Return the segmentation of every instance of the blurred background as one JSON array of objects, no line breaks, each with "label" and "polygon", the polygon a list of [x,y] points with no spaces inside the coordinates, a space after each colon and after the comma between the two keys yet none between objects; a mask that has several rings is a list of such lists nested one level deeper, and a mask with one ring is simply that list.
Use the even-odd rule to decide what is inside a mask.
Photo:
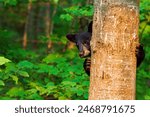
[{"label": "blurred background", "polygon": [[[88,99],[88,95],[89,79],[88,75],[84,72],[83,65],[84,59],[81,59],[78,55],[78,51],[74,44],[70,42],[66,39],[66,34],[79,32],[87,30],[87,26],[91,20],[94,12],[93,5],[93,0],[0,0],[0,100],[9,99],[28,99],[39,100],[43,99],[70,100],[83,100]],[[150,99],[150,0],[140,0],[140,21],[139,32],[140,42],[144,47],[146,55],[144,60],[140,67],[137,70],[136,99],[141,99],[146,100]]]}]

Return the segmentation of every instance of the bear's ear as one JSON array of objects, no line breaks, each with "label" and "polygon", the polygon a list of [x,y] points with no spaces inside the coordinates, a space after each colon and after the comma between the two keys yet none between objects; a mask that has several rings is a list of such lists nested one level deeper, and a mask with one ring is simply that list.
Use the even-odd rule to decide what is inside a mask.
[{"label": "bear's ear", "polygon": [[75,42],[76,41],[75,38],[75,34],[67,34],[66,36],[69,41]]},{"label": "bear's ear", "polygon": [[88,32],[92,33],[92,29],[93,21],[91,21],[88,26]]}]

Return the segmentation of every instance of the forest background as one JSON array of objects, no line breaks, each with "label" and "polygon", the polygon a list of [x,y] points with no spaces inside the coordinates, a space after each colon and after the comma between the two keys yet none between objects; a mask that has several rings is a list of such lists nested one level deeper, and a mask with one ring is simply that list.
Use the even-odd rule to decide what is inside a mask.
[{"label": "forest background", "polygon": [[[70,42],[66,39],[66,34],[79,32],[87,30],[87,25],[92,19],[93,14],[94,10],[91,0],[0,0],[0,100],[11,99],[28,99],[39,100],[43,99],[76,100],[83,100],[88,99],[88,95],[89,79],[88,75],[84,72],[83,65],[84,59],[81,59],[78,55],[78,51],[74,44]],[[145,52],[146,56],[143,62],[139,68],[137,68],[136,93],[136,99],[141,100],[141,99],[148,100],[150,99],[150,0],[140,0],[140,19],[139,34],[140,42],[144,47]]]}]

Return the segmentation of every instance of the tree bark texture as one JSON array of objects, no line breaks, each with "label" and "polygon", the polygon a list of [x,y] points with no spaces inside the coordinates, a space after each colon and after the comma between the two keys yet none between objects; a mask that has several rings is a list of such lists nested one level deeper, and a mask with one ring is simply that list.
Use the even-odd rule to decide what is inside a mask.
[{"label": "tree bark texture", "polygon": [[135,99],[135,93],[136,71],[136,47],[138,44],[138,31],[139,17],[138,0],[94,0],[95,11],[93,21],[93,30],[91,44],[91,72],[90,80],[89,97],[90,100],[131,100]]}]

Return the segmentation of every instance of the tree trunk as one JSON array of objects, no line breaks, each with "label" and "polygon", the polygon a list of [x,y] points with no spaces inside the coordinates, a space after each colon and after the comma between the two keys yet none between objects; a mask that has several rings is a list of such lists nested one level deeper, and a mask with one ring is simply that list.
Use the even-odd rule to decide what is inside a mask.
[{"label": "tree trunk", "polygon": [[[49,8],[49,12],[48,9],[47,9],[47,15],[49,13],[49,35],[52,35],[53,34],[54,22],[53,22],[53,18],[56,15],[56,12],[57,12],[57,6],[58,4],[54,4],[54,8],[53,10],[51,16],[50,16],[50,3],[49,3],[49,6],[47,5],[47,8]],[[47,51],[49,51],[51,48],[52,47],[52,41],[50,40],[50,36],[49,36],[48,43],[47,43]],[[52,17],[50,18],[50,17]],[[48,22],[47,23],[48,23]]]},{"label": "tree trunk", "polygon": [[[53,8],[51,16],[48,17],[50,17],[49,22],[50,27],[49,28],[50,30],[49,35],[53,35],[51,34],[53,34],[54,24],[53,19],[57,12],[58,3],[56,3],[55,5],[54,3],[54,8]],[[49,39],[52,37],[49,36],[48,42],[47,45],[47,53],[49,53],[49,51],[52,47],[53,44],[51,40]],[[49,7],[50,9],[50,5],[49,3]],[[48,11],[47,12],[48,14]],[[50,12],[50,11],[49,10],[49,12]]]},{"label": "tree trunk", "polygon": [[47,2],[45,4],[46,9],[45,20],[46,25],[45,26],[45,31],[46,29],[45,33],[46,31],[46,36],[48,40],[47,48],[50,49],[52,45],[50,38],[50,4],[51,3]]},{"label": "tree trunk", "polygon": [[93,30],[91,44],[91,72],[90,80],[89,99],[92,100],[108,100],[106,99],[115,100],[131,100],[135,99],[135,93],[136,71],[136,57],[135,55],[136,47],[138,44],[138,33],[139,13],[138,0],[94,0],[95,10],[93,22]]},{"label": "tree trunk", "polygon": [[28,12],[26,21],[25,26],[23,37],[23,43],[22,44],[24,49],[26,49],[27,45],[27,42],[28,38],[27,40],[28,36],[28,26],[29,20],[31,16],[30,14],[31,14],[32,5],[32,1],[29,1],[28,6]]}]

